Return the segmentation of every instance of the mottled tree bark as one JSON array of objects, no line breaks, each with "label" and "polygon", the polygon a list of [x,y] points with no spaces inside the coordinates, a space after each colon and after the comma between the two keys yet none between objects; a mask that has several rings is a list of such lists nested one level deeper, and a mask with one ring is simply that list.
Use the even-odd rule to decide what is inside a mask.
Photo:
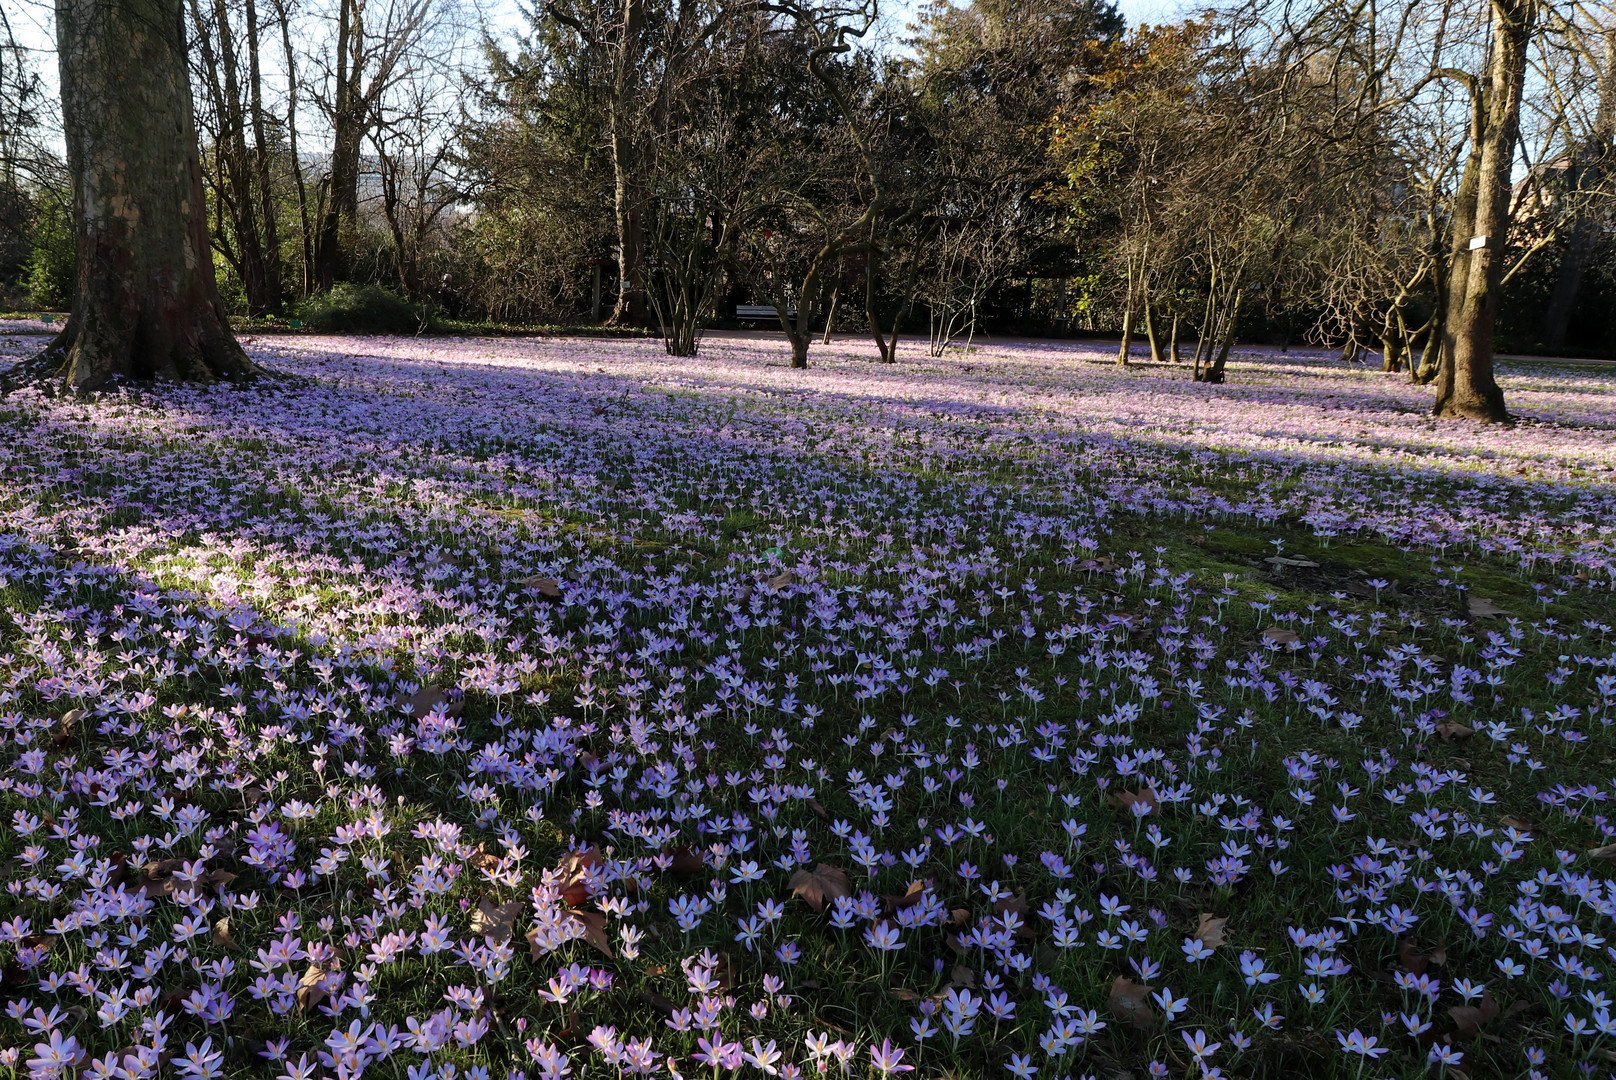
[{"label": "mottled tree bark", "polygon": [[1512,156],[1518,132],[1529,44],[1536,11],[1536,0],[1493,0],[1492,64],[1479,109],[1479,133],[1466,172],[1475,167],[1475,209],[1469,237],[1455,236],[1467,250],[1454,262],[1445,329],[1444,353],[1433,411],[1435,416],[1501,422],[1509,420],[1502,392],[1493,374],[1494,332],[1500,296],[1510,212]]},{"label": "mottled tree bark", "polygon": [[232,335],[219,301],[210,249],[185,49],[182,0],[56,0],[56,15],[65,137],[73,197],[78,263],[76,292],[70,319],[43,357],[47,370],[65,375],[70,387],[91,390],[119,377],[194,381],[239,380],[258,373]]}]

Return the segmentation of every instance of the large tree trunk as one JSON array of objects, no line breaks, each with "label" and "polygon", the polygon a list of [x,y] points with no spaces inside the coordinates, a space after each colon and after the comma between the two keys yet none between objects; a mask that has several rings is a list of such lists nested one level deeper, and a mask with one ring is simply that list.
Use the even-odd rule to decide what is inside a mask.
[{"label": "large tree trunk", "polygon": [[1493,0],[1493,64],[1482,102],[1479,149],[1466,166],[1476,165],[1475,210],[1471,236],[1464,239],[1469,258],[1455,261],[1454,281],[1463,270],[1462,295],[1452,296],[1447,309],[1445,361],[1438,375],[1434,416],[1499,422],[1508,420],[1503,395],[1493,375],[1494,335],[1509,224],[1513,151],[1517,136],[1529,45],[1536,8],[1536,0]]},{"label": "large tree trunk", "polygon": [[[1208,352],[1208,362],[1200,377],[1200,381],[1213,384],[1224,384],[1226,365],[1231,349],[1241,311],[1244,287],[1236,289],[1227,317],[1222,329],[1221,340],[1213,342]],[[1216,348],[1216,355],[1213,355],[1212,348]]]},{"label": "large tree trunk", "polygon": [[1146,331],[1150,347],[1152,362],[1159,365],[1162,361],[1162,352],[1155,321],[1152,301],[1147,294],[1144,305],[1144,312]]},{"label": "large tree trunk", "polygon": [[619,292],[610,323],[615,324],[645,325],[649,320],[644,275],[644,232],[640,212],[643,193],[639,181],[642,162],[640,131],[630,110],[639,88],[639,39],[646,9],[642,0],[622,0],[622,16],[614,61],[614,85],[609,110],[610,144],[614,175],[614,215],[618,238]]},{"label": "large tree trunk", "polygon": [[257,373],[230,331],[219,301],[213,267],[188,74],[182,0],[56,0],[56,16],[65,137],[74,204],[78,268],[72,315],[43,358],[76,389],[93,389],[119,377],[204,381],[243,379]]},{"label": "large tree trunk", "polygon": [[1133,334],[1134,299],[1131,290],[1125,302],[1121,339],[1116,359],[1116,363],[1120,366],[1129,366]]},{"label": "large tree trunk", "polygon": [[251,119],[254,133],[254,161],[262,221],[262,259],[266,311],[278,314],[283,304],[283,275],[273,183],[270,171],[270,148],[268,143],[263,110],[258,17],[254,0],[246,0],[245,12],[249,65]]},{"label": "large tree trunk", "polygon": [[300,261],[301,271],[300,292],[306,298],[313,290],[316,279],[314,237],[306,179],[302,169],[298,139],[296,55],[291,41],[289,13],[286,0],[273,0],[283,49],[284,61],[287,74],[286,126],[290,164],[293,173],[298,200],[301,256]]},{"label": "large tree trunk", "polygon": [[357,191],[361,143],[364,135],[361,97],[358,86],[362,73],[363,36],[362,5],[356,0],[340,0],[332,110],[332,151],[329,170],[329,193],[320,222],[315,244],[315,288],[324,293],[348,270],[344,226],[354,229],[358,207]]}]

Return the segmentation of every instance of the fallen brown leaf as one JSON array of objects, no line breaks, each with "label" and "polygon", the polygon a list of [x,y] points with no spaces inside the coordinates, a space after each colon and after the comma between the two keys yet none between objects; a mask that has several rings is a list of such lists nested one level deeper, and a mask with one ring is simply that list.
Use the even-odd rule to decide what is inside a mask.
[{"label": "fallen brown leaf", "polygon": [[453,717],[459,715],[463,706],[460,702],[449,703],[446,692],[438,687],[426,686],[407,698],[401,695],[397,700],[399,705],[408,711],[412,719],[420,720],[441,705],[445,715]]},{"label": "fallen brown leaf", "polygon": [[1149,1005],[1148,992],[1149,988],[1136,983],[1124,976],[1119,976],[1113,983],[1108,998],[1108,1011],[1136,1032],[1147,1033],[1153,1029],[1155,1017]]},{"label": "fallen brown leaf", "polygon": [[237,942],[232,938],[229,918],[221,918],[214,923],[212,934],[213,944],[220,947],[232,949],[239,947]]},{"label": "fallen brown leaf", "polygon": [[687,845],[672,849],[669,853],[672,857],[671,869],[673,873],[681,875],[690,875],[702,873],[705,865],[705,861],[702,851]]},{"label": "fallen brown leaf", "polygon": [[294,994],[295,1001],[299,1009],[306,1011],[314,1008],[328,996],[328,992],[318,984],[326,973],[322,966],[310,964],[304,973]]},{"label": "fallen brown leaf", "polygon": [[146,895],[150,898],[166,897],[172,895],[176,890],[178,883],[171,875],[161,877],[145,877],[138,883],[137,888],[144,890]]},{"label": "fallen brown leaf", "polygon": [[1510,614],[1507,610],[1494,603],[1491,599],[1471,595],[1468,599],[1468,608],[1470,616],[1481,618],[1490,618]]},{"label": "fallen brown leaf", "polygon": [[1614,843],[1590,849],[1588,854],[1593,859],[1601,861],[1616,861],[1616,843]]},{"label": "fallen brown leaf", "polygon": [[1225,940],[1225,927],[1228,917],[1217,917],[1209,913],[1202,913],[1199,918],[1198,927],[1193,936],[1207,947],[1214,949],[1224,944]]},{"label": "fallen brown leaf", "polygon": [[792,893],[804,899],[816,913],[822,912],[827,901],[850,895],[850,884],[846,873],[840,869],[819,862],[813,871],[799,870],[790,879],[789,885]]},{"label": "fallen brown leaf", "polygon": [[531,575],[514,580],[514,584],[533,590],[543,597],[552,599],[562,597],[562,592],[558,581],[552,578],[541,575]]},{"label": "fallen brown leaf", "polygon": [[1132,792],[1123,790],[1108,793],[1106,799],[1111,806],[1133,813],[1135,805],[1141,805],[1146,808],[1140,816],[1149,816],[1156,813],[1159,807],[1159,796],[1152,785],[1140,791]]},{"label": "fallen brown leaf", "polygon": [[1264,641],[1282,646],[1300,644],[1302,640],[1299,634],[1291,630],[1275,626],[1270,626],[1262,632],[1261,636]]},{"label": "fallen brown leaf", "polygon": [[1429,965],[1429,959],[1419,953],[1412,939],[1404,939],[1400,942],[1399,953],[1399,963],[1407,973],[1417,976],[1423,974]]},{"label": "fallen brown leaf", "polygon": [[606,916],[598,912],[571,910],[567,914],[584,926],[584,940],[609,959],[614,959],[615,955],[606,932]]},{"label": "fallen brown leaf", "polygon": [[513,900],[497,906],[485,895],[480,898],[471,918],[471,931],[497,943],[507,942],[513,934],[515,920],[522,912],[525,905],[521,900]]},{"label": "fallen brown leaf", "polygon": [[888,895],[884,896],[891,910],[895,912],[912,906],[920,901],[924,894],[927,883],[921,880],[917,880],[910,883],[903,895]]},{"label": "fallen brown leaf", "polygon": [[582,852],[571,853],[561,864],[560,868],[563,872],[563,878],[561,899],[569,906],[576,908],[588,899],[587,874],[604,864],[597,846],[592,846]]},{"label": "fallen brown leaf", "polygon": [[1478,1006],[1466,1005],[1451,1007],[1448,1011],[1456,1026],[1453,1037],[1461,1039],[1473,1039],[1480,1035],[1480,1026],[1495,1018],[1501,1009],[1488,991],[1484,994]]},{"label": "fallen brown leaf", "polygon": [[1445,741],[1450,741],[1467,738],[1474,734],[1474,730],[1466,725],[1455,722],[1445,722],[1436,726],[1435,730],[1437,735]]},{"label": "fallen brown leaf", "polygon": [[739,980],[739,969],[733,957],[727,952],[719,952],[719,964],[713,970],[713,974],[717,981],[722,992],[726,993],[733,989]]},{"label": "fallen brown leaf", "polygon": [[641,990],[635,994],[635,998],[643,1003],[651,1006],[666,1015],[671,1016],[676,1010],[676,1005],[669,999],[653,991],[647,990]]},{"label": "fallen brown leaf", "polygon": [[84,714],[83,709],[75,708],[63,714],[54,737],[55,746],[61,747],[70,742]]}]

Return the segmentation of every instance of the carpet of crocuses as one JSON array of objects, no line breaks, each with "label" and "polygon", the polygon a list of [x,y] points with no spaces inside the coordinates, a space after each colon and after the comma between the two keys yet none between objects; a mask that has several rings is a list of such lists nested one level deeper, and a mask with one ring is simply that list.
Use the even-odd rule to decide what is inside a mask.
[{"label": "carpet of crocuses", "polygon": [[[1427,389],[1317,355],[1236,357],[1227,386],[1196,386],[1181,367],[1116,368],[1101,349],[1013,342],[886,366],[858,341],[817,347],[804,372],[772,341],[709,340],[698,359],[671,359],[652,341],[264,337],[247,348],[279,377],[245,388],[134,387],[82,398],[21,389],[0,400],[0,874],[1,1068],[32,1077],[534,1078],[989,1077],[1548,1077],[1606,1075],[1615,1061],[1616,770],[1616,372],[1594,366],[1504,364],[1512,429],[1432,422]],[[0,361],[28,354],[40,338],[0,335]]]}]

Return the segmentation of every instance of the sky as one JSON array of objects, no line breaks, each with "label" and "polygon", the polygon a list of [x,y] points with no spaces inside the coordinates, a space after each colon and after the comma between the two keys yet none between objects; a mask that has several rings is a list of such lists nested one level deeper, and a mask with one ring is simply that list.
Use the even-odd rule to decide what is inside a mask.
[{"label": "sky", "polygon": [[[15,3],[7,1],[7,16],[20,41],[30,48],[49,53],[52,42],[52,4],[45,0],[19,0]],[[1198,5],[1182,0],[1118,0],[1118,6],[1130,25],[1174,21],[1183,11]],[[494,0],[484,6],[499,11],[514,11],[515,5],[508,0]],[[896,0],[894,7],[900,11],[918,6],[917,0]],[[47,77],[55,84],[54,57],[49,57]]]},{"label": "sky", "polygon": [[1177,0],[1120,0],[1118,6],[1130,26],[1146,23],[1159,23],[1176,21],[1181,15],[1183,11],[1198,5],[1187,4]]},{"label": "sky", "polygon": [[[49,0],[6,0],[5,17],[20,44],[33,51],[48,92],[55,95],[58,75],[54,51],[53,3]],[[1205,6],[1197,0],[1116,0],[1129,26],[1145,23],[1161,23],[1174,21],[1186,11]],[[520,24],[518,0],[472,0],[486,15],[493,27],[514,27]],[[907,22],[908,13],[919,7],[923,0],[882,0],[884,10],[901,22]]]}]

